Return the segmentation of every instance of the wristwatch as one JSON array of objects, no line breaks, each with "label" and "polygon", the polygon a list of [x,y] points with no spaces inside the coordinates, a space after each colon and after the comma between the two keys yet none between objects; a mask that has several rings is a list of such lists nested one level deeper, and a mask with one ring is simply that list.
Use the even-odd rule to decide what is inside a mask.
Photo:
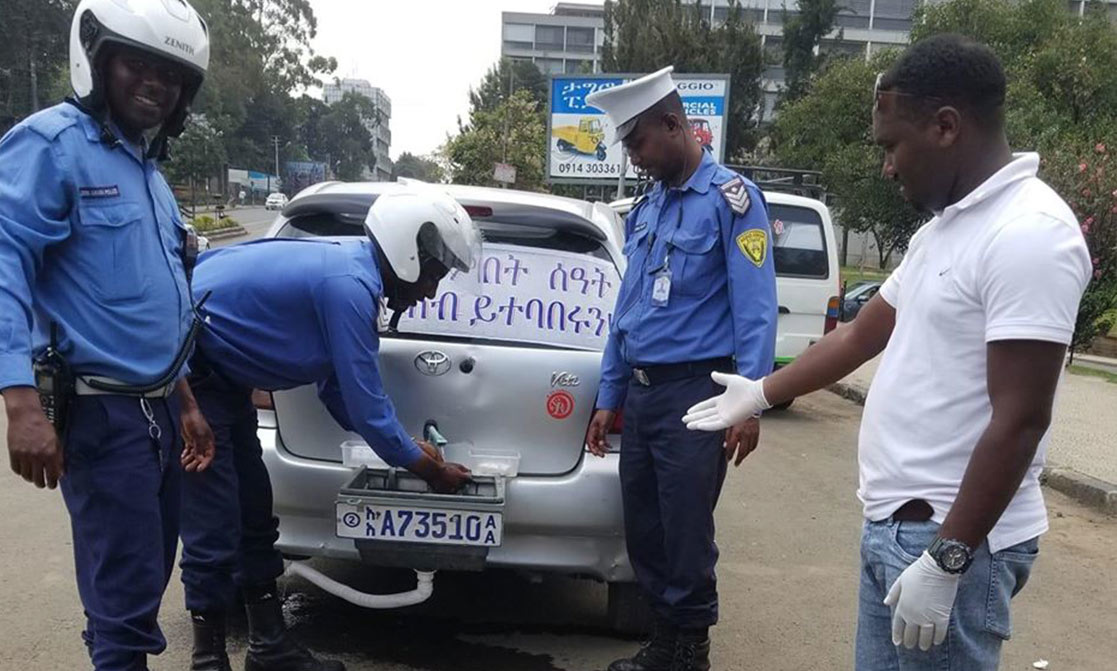
[{"label": "wristwatch", "polygon": [[940,568],[947,573],[956,575],[964,573],[970,566],[974,558],[974,551],[963,542],[951,539],[945,539],[937,535],[927,550],[928,554],[932,557]]}]

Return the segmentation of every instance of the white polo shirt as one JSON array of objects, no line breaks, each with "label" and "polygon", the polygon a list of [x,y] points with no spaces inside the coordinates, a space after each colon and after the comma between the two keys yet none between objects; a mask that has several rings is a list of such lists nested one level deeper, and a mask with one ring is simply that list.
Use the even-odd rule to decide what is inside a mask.
[{"label": "white polo shirt", "polygon": [[[859,444],[860,484],[859,493],[867,520],[883,520],[909,499],[924,498],[934,509],[933,521],[942,523],[955,499],[971,456],[992,415],[987,388],[986,343],[1002,340],[1034,340],[1070,344],[1079,302],[1092,273],[1092,263],[1078,223],[1068,205],[1037,176],[1039,156],[1019,153],[1012,161],[959,202],[945,209],[917,232],[901,265],[882,286],[880,296],[896,309],[896,325],[866,399]],[[1047,518],[1039,478],[1044,462],[1049,434],[1043,438],[1022,484],[987,540],[993,553],[1046,532]]]}]

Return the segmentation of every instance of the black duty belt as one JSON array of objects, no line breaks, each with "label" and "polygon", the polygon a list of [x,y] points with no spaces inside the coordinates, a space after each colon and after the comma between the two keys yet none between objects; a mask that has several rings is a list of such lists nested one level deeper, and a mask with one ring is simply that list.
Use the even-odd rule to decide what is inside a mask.
[{"label": "black duty belt", "polygon": [[712,372],[717,371],[734,373],[734,360],[730,357],[722,357],[714,359],[676,364],[640,365],[633,366],[633,381],[643,386],[651,386],[696,377],[708,375]]}]

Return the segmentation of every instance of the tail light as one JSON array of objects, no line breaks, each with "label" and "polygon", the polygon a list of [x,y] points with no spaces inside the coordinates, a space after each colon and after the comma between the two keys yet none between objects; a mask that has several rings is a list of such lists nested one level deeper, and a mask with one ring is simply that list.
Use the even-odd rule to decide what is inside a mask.
[{"label": "tail light", "polygon": [[254,407],[259,410],[274,410],[273,400],[270,392],[263,391],[258,389],[254,389],[251,396]]},{"label": "tail light", "polygon": [[619,435],[622,433],[624,424],[623,411],[619,409],[616,413],[613,423],[609,431],[609,435]]},{"label": "tail light", "polygon": [[491,217],[493,214],[492,207],[472,205],[468,205],[463,207],[469,215],[474,218],[484,218]]},{"label": "tail light", "polygon": [[839,322],[840,308],[840,298],[837,296],[833,296],[828,299],[824,328],[824,334],[831,332],[836,328]]}]

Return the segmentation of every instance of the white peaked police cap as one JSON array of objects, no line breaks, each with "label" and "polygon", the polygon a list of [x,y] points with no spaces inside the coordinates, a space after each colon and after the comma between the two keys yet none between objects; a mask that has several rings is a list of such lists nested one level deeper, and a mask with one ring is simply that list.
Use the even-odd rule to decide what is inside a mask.
[{"label": "white peaked police cap", "polygon": [[607,119],[604,125],[607,145],[612,145],[621,141],[630,134],[637,124],[639,116],[676,90],[676,85],[672,77],[673,66],[667,66],[659,71],[611,88],[596,91],[586,97],[586,103],[603,111]]}]

